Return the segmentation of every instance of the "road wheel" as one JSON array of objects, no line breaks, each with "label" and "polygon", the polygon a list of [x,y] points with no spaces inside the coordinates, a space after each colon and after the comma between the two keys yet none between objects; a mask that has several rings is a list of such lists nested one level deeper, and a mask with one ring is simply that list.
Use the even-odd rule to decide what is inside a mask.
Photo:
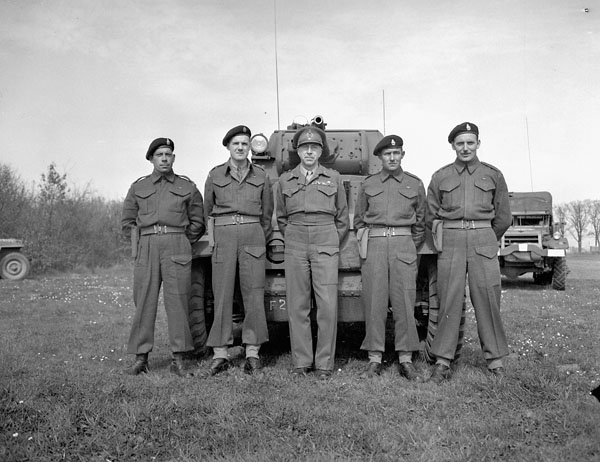
[{"label": "road wheel", "polygon": [[20,280],[26,277],[30,270],[30,264],[26,257],[21,253],[15,251],[4,256],[0,262],[0,276],[4,279],[15,280]]},{"label": "road wheel", "polygon": [[206,344],[209,330],[212,323],[212,313],[208,313],[206,309],[207,301],[206,287],[210,285],[209,270],[210,260],[207,265],[203,259],[194,259],[192,264],[191,285],[191,292],[189,301],[188,318],[194,346],[193,356],[201,357],[205,356],[207,349]]},{"label": "road wheel", "polygon": [[566,284],[566,277],[568,272],[568,268],[566,262],[566,258],[561,257],[555,259],[552,283],[553,289],[558,290],[565,290]]},{"label": "road wheel", "polygon": [[[437,331],[439,320],[439,299],[437,293],[437,261],[429,262],[429,315],[427,333],[425,344],[424,355],[426,360],[431,363],[435,362],[436,358],[431,352],[434,338]],[[464,341],[465,322],[466,314],[466,296],[463,304],[460,324],[458,341],[455,353],[454,360],[457,360],[460,356]]]}]

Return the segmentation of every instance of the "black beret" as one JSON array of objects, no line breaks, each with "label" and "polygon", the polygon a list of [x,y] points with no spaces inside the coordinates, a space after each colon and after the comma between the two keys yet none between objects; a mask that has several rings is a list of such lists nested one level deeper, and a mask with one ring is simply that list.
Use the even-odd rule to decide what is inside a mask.
[{"label": "black beret", "polygon": [[146,154],[146,159],[149,160],[158,148],[164,146],[171,148],[172,151],[174,151],[174,143],[172,139],[166,138],[158,138],[151,142],[151,143]]},{"label": "black beret", "polygon": [[373,155],[378,155],[380,151],[387,148],[394,147],[403,147],[403,140],[400,136],[394,135],[388,135],[381,139],[378,144],[374,147]]},{"label": "black beret", "polygon": [[235,136],[241,134],[246,135],[251,138],[251,132],[249,128],[247,126],[243,125],[238,125],[227,132],[222,142],[223,146],[227,147],[227,144],[228,146],[230,140]]},{"label": "black beret", "polygon": [[479,131],[478,126],[470,122],[463,122],[455,127],[450,133],[448,137],[448,143],[452,143],[457,136],[462,133],[472,133],[479,137]]},{"label": "black beret", "polygon": [[329,149],[325,132],[321,129],[311,125],[300,128],[295,134],[292,141],[292,147],[297,150],[299,146],[310,143],[317,144],[323,148],[323,152],[322,154],[323,158],[327,158],[329,155]]}]

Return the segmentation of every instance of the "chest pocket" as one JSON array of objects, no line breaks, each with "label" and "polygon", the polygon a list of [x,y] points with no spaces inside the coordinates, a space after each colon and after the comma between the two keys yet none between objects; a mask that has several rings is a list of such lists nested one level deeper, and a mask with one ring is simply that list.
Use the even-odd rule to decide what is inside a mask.
[{"label": "chest pocket", "polygon": [[458,209],[461,205],[462,201],[462,197],[460,195],[461,188],[459,188],[460,184],[460,179],[455,177],[451,178],[448,178],[442,181],[439,188],[441,197],[441,205],[442,209],[446,211],[450,211]]},{"label": "chest pocket", "polygon": [[491,211],[493,208],[493,197],[495,189],[495,184],[492,179],[488,176],[484,176],[475,180],[475,199],[480,206],[482,211]]},{"label": "chest pocket", "polygon": [[416,204],[417,200],[418,192],[415,188],[411,187],[404,187],[399,190],[399,196],[400,201],[399,206],[400,216],[404,218],[408,218],[412,217],[415,213]]},{"label": "chest pocket", "polygon": [[223,177],[217,176],[219,177],[213,178],[215,201],[216,205],[222,205],[229,204],[233,199],[233,190],[230,186],[233,181],[231,177]]},{"label": "chest pocket", "polygon": [[295,185],[293,186],[287,186],[282,190],[282,194],[287,198],[290,198],[294,196],[301,189],[301,185]]},{"label": "chest pocket", "polygon": [[379,183],[374,185],[365,185],[364,190],[367,202],[366,215],[372,216],[380,213],[387,208],[387,204],[385,202],[385,196],[383,188]]},{"label": "chest pocket", "polygon": [[263,189],[264,188],[265,178],[257,176],[251,176],[246,179],[248,195],[248,199],[252,201],[261,201]]},{"label": "chest pocket", "polygon": [[323,194],[328,197],[331,197],[336,194],[337,190],[337,187],[328,185],[318,185],[317,189]]},{"label": "chest pocket", "polygon": [[142,214],[148,214],[156,212],[156,189],[146,189],[137,191],[135,193],[140,212]]},{"label": "chest pocket", "polygon": [[383,193],[383,188],[379,185],[369,185],[364,188],[365,195],[369,198],[375,198]]},{"label": "chest pocket", "polygon": [[305,208],[306,212],[329,213],[335,213],[335,202],[337,190],[337,184],[320,184],[315,181],[306,186],[307,194]]},{"label": "chest pocket", "polygon": [[168,208],[169,211],[179,212],[183,212],[186,208],[186,204],[191,193],[184,189],[171,189],[170,192]]}]

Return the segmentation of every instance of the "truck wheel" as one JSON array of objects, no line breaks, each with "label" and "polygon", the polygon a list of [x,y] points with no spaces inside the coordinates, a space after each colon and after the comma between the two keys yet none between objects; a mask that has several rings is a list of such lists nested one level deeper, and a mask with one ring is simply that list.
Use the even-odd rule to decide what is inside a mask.
[{"label": "truck wheel", "polygon": [[[439,307],[439,299],[437,293],[437,261],[429,264],[429,316],[427,330],[427,336],[425,340],[425,344],[424,355],[427,362],[434,363],[437,358],[431,353],[431,349],[438,325]],[[459,329],[459,334],[458,341],[455,353],[454,360],[457,360],[460,356],[464,341],[465,322],[466,314],[466,295],[463,303],[461,319]]]},{"label": "truck wheel", "polygon": [[553,289],[558,290],[565,290],[566,284],[566,277],[568,272],[568,268],[566,262],[566,258],[561,257],[555,259],[552,283]]},{"label": "truck wheel", "polygon": [[20,280],[26,277],[30,270],[30,264],[26,257],[21,253],[15,251],[4,256],[0,262],[0,278],[11,280]]}]

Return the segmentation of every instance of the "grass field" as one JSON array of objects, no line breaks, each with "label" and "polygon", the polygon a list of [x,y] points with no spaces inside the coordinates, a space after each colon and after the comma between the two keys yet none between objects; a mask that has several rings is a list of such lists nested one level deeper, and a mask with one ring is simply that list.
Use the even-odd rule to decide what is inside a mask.
[{"label": "grass field", "polygon": [[[124,352],[133,310],[131,291],[131,269],[125,266],[91,274],[54,275],[15,282],[0,280],[0,460],[5,461],[195,461],[199,460],[272,461],[336,460],[411,461],[600,461],[600,403],[588,392],[600,383],[600,256],[570,255],[567,291],[559,292],[533,285],[531,278],[503,282],[503,312],[511,353],[506,363],[509,375],[502,381],[486,373],[478,342],[472,307],[468,310],[466,344],[451,381],[440,385],[410,383],[398,376],[391,351],[386,353],[383,375],[375,379],[359,378],[366,364],[366,354],[358,350],[364,330],[360,324],[340,327],[336,373],[330,381],[321,382],[310,376],[292,381],[286,326],[271,330],[272,341],[264,348],[265,370],[253,378],[242,373],[242,357],[234,360],[237,367],[210,379],[203,374],[209,361],[188,365],[197,374],[186,381],[168,372],[169,357],[164,309],[159,316],[155,351],[150,355],[150,374],[137,377],[123,376],[122,369],[132,360]],[[418,361],[417,367],[427,375],[430,367]]]}]

